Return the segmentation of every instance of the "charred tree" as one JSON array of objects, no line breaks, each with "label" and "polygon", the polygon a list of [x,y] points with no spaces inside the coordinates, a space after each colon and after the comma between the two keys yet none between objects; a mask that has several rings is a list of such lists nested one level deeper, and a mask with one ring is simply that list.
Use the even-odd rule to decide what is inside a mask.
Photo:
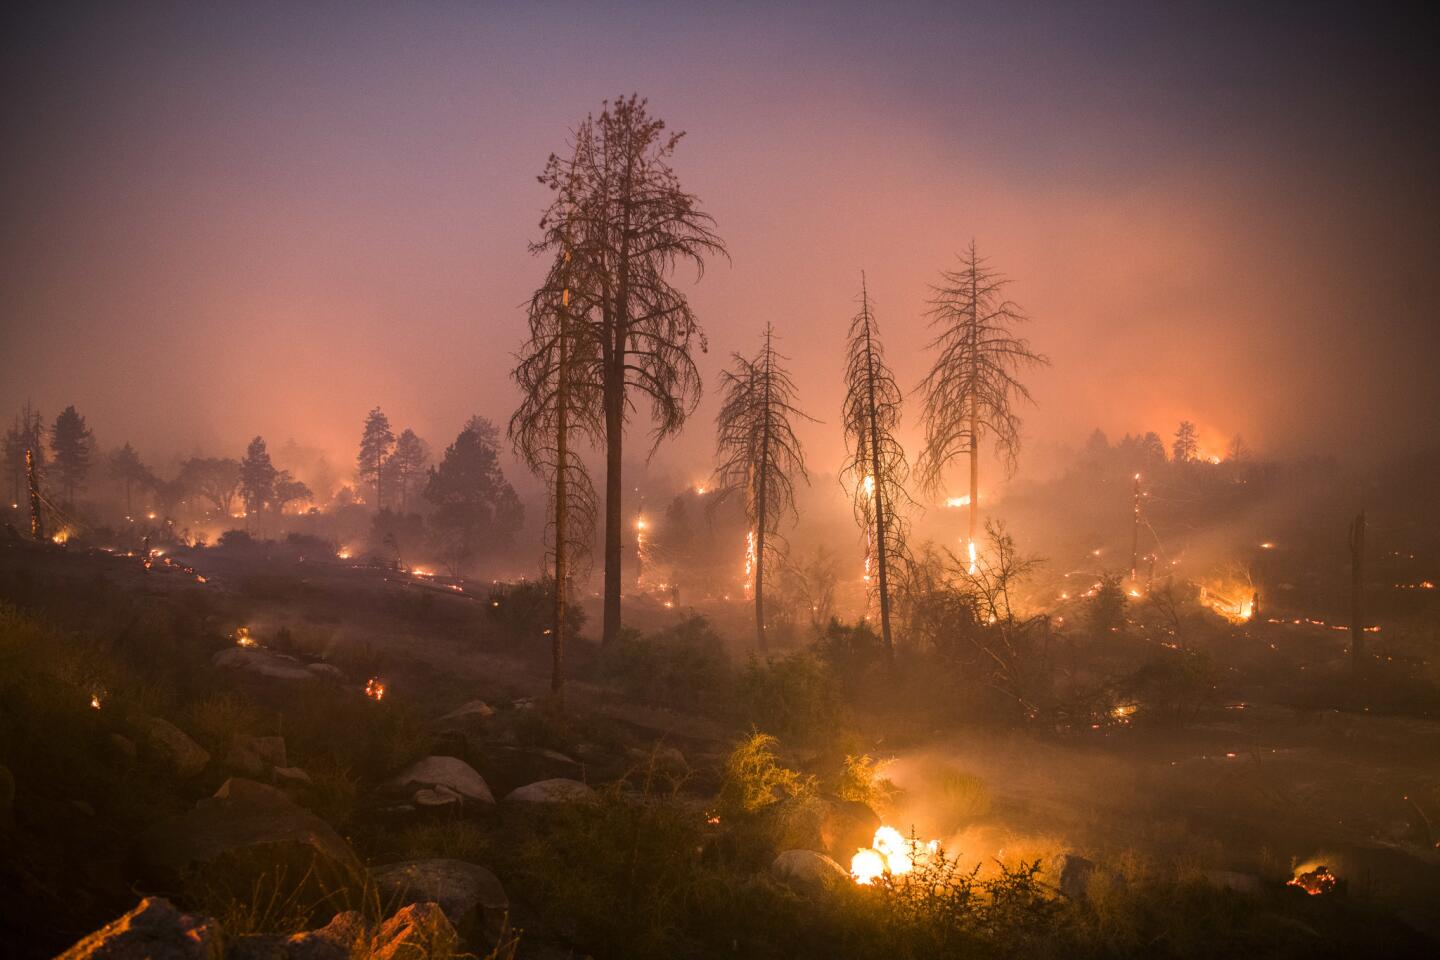
[{"label": "charred tree", "polygon": [[939,331],[928,347],[938,355],[919,388],[925,397],[922,412],[924,440],[917,466],[922,486],[930,492],[941,492],[948,468],[958,459],[969,457],[968,550],[973,571],[978,518],[979,443],[989,437],[1011,472],[1019,453],[1021,420],[1015,409],[1020,401],[1032,401],[1030,392],[1018,375],[1026,369],[1048,364],[1047,358],[1032,351],[1027,340],[1015,335],[1014,328],[1028,319],[1018,306],[1003,296],[1009,280],[989,267],[972,242],[958,270],[943,272],[941,285],[934,287],[929,312],[931,327]]},{"label": "charred tree", "polygon": [[43,542],[45,538],[44,523],[42,512],[42,500],[39,487],[38,466],[34,448],[27,447],[25,451],[25,458],[26,476],[31,516],[31,529],[32,537],[37,541]]},{"label": "charred tree", "polygon": [[[910,504],[904,486],[909,472],[902,446],[896,438],[901,413],[902,393],[884,359],[874,314],[863,276],[859,310],[852,320],[848,334],[843,421],[848,453],[841,479],[850,488],[856,521],[864,532],[867,548],[866,584],[873,584],[878,601],[882,636],[888,653],[894,653],[891,620],[892,592],[895,578],[908,569],[907,525],[899,506]],[[874,579],[868,565],[874,560]]]},{"label": "charred tree", "polygon": [[540,178],[555,194],[540,224],[545,234],[534,250],[557,254],[569,250],[571,275],[584,299],[574,316],[593,328],[588,334],[599,347],[598,377],[606,448],[603,643],[613,642],[620,628],[623,495],[622,460],[625,425],[636,405],[633,391],[649,401],[652,424],[652,453],[664,439],[678,433],[700,399],[701,382],[692,352],[705,349],[705,339],[687,297],[668,281],[678,266],[689,263],[702,275],[706,257],[726,253],[709,215],[700,210],[698,198],[683,189],[670,161],[683,134],[665,132],[665,122],[649,115],[646,101],[634,95],[604,105],[599,117],[589,116],[577,129],[570,157],[551,156]]},{"label": "charred tree", "polygon": [[772,329],[767,324],[762,349],[753,360],[734,354],[734,369],[722,373],[722,405],[717,418],[717,495],[713,505],[735,496],[742,496],[753,542],[752,578],[758,648],[767,649],[764,592],[767,551],[781,556],[784,544],[780,534],[780,519],[787,513],[798,519],[794,501],[794,483],[797,478],[808,483],[802,449],[791,422],[795,419],[813,420],[795,406],[796,387],[781,362],[787,359],[774,349]]},{"label": "charred tree", "polygon": [[574,314],[581,299],[574,296],[569,248],[563,250],[529,305],[529,334],[512,375],[522,392],[522,402],[509,423],[509,435],[518,456],[530,469],[545,480],[549,496],[546,539],[553,592],[553,616],[550,629],[552,660],[551,690],[558,703],[564,700],[564,659],[567,642],[568,593],[577,565],[588,559],[596,523],[596,495],[589,473],[575,451],[580,444],[598,445],[605,434],[602,417],[598,344],[592,336],[595,325]]}]

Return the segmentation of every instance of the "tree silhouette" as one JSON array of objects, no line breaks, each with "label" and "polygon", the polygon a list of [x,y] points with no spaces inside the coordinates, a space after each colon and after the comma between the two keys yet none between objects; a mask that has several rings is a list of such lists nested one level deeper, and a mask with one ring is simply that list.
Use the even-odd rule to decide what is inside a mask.
[{"label": "tree silhouette", "polygon": [[247,528],[254,521],[257,526],[262,512],[274,499],[278,473],[271,460],[263,437],[257,436],[250,443],[240,466],[240,491],[247,518]]},{"label": "tree silhouette", "polygon": [[110,477],[122,485],[125,494],[126,512],[127,517],[133,517],[132,491],[136,487],[152,487],[155,483],[155,477],[143,463],[130,443],[126,442],[123,446],[112,451],[108,463]]},{"label": "tree silhouette", "polygon": [[599,445],[605,433],[602,419],[600,353],[592,319],[577,316],[576,310],[593,308],[593,297],[574,297],[573,263],[568,247],[560,252],[540,289],[532,296],[528,311],[529,335],[511,375],[522,391],[522,402],[510,420],[508,433],[518,457],[546,483],[548,498],[545,536],[553,595],[551,627],[552,668],[551,689],[556,698],[563,700],[568,594],[576,566],[588,557],[596,525],[596,494],[589,473],[575,451],[579,444]]},{"label": "tree silhouette", "polygon": [[933,366],[922,382],[924,442],[917,466],[922,484],[929,492],[941,492],[946,471],[955,460],[969,456],[969,508],[968,549],[974,566],[978,515],[979,443],[989,437],[1012,472],[1019,452],[1021,420],[1015,410],[1018,401],[1031,401],[1031,394],[1017,376],[1025,369],[1049,363],[1046,358],[1033,352],[1026,340],[1015,335],[1012,328],[1028,319],[1017,305],[1002,296],[1009,281],[979,257],[973,240],[957,271],[946,271],[930,302],[930,324],[938,333],[928,346],[938,353]]},{"label": "tree silhouette", "polygon": [[1198,440],[1197,429],[1192,422],[1186,420],[1181,422],[1176,432],[1174,442],[1172,446],[1173,460],[1177,463],[1188,463],[1194,461],[1198,454]]},{"label": "tree silhouette", "polygon": [[209,501],[216,511],[227,517],[231,514],[233,499],[240,482],[240,463],[231,458],[209,458],[193,457],[183,463],[177,479],[186,493],[194,493]]},{"label": "tree silhouette", "polygon": [[910,502],[903,485],[909,476],[903,448],[895,436],[901,413],[902,393],[884,359],[876,322],[862,274],[860,308],[852,320],[848,334],[843,423],[848,454],[841,478],[851,492],[856,522],[864,532],[866,544],[866,581],[878,596],[882,634],[887,651],[893,654],[891,611],[893,579],[907,567],[907,524],[898,507]]},{"label": "tree silhouette", "polygon": [[82,486],[91,466],[94,452],[94,438],[82,415],[72,405],[66,407],[57,417],[52,427],[50,441],[55,470],[63,489],[66,502],[73,503],[78,488]]},{"label": "tree silhouette", "polygon": [[781,555],[785,544],[778,531],[785,512],[799,519],[794,503],[794,481],[797,477],[808,483],[801,445],[793,430],[792,418],[814,420],[795,407],[795,385],[780,362],[786,359],[774,349],[772,328],[767,325],[761,352],[752,360],[734,354],[734,369],[722,372],[722,405],[717,418],[717,493],[713,505],[741,495],[749,525],[754,558],[751,578],[755,608],[757,643],[761,651],[767,648],[764,596],[767,550]]},{"label": "tree silhouette", "polygon": [[429,452],[425,443],[408,427],[398,437],[393,452],[385,462],[385,469],[398,492],[400,513],[405,514],[408,510],[408,495],[412,481],[421,476],[429,460]]},{"label": "tree silhouette", "polygon": [[493,438],[497,435],[494,426],[483,421],[475,427],[468,426],[447,449],[439,465],[430,470],[424,495],[435,507],[430,519],[448,568],[456,575],[477,556],[509,548],[523,520],[522,506],[512,487],[504,478]]},{"label": "tree silhouette", "polygon": [[275,477],[273,488],[272,503],[277,514],[283,513],[286,506],[291,502],[311,500],[314,494],[307,484],[293,477],[288,470],[281,470]]},{"label": "tree silhouette", "polygon": [[46,463],[43,420],[41,414],[27,401],[24,407],[16,417],[4,440],[4,454],[7,468],[12,480],[12,503],[17,509],[27,491],[26,465],[26,450],[32,450],[37,476],[44,476]]},{"label": "tree silhouette", "polygon": [[689,301],[668,279],[683,262],[702,274],[706,256],[725,253],[710,216],[699,209],[697,197],[683,190],[670,162],[682,134],[666,134],[664,121],[649,116],[646,101],[634,95],[605,103],[599,116],[588,116],[575,131],[572,154],[565,158],[552,154],[539,178],[555,195],[541,222],[542,238],[532,249],[558,256],[569,250],[575,318],[584,318],[600,351],[598,370],[606,450],[603,642],[613,642],[620,628],[623,496],[622,459],[624,429],[636,405],[632,390],[649,400],[653,451],[666,438],[677,434],[699,401],[701,382],[692,354],[697,345],[703,353],[705,341]]},{"label": "tree silhouette", "polygon": [[356,476],[361,483],[370,483],[375,489],[375,509],[383,509],[384,473],[386,461],[390,456],[395,444],[395,438],[386,416],[377,405],[366,417],[358,454]]}]

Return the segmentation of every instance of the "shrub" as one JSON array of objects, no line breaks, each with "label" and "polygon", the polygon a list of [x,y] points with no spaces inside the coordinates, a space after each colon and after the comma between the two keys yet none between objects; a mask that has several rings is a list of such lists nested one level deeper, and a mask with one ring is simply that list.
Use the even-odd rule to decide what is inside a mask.
[{"label": "shrub", "polygon": [[746,721],[783,736],[811,743],[835,734],[843,715],[841,691],[834,675],[822,661],[809,651],[798,651],[779,658],[770,658],[762,662],[752,657],[740,681],[739,699]]},{"label": "shrub", "polygon": [[629,632],[624,633],[609,647],[601,651],[600,670],[602,677],[619,688],[625,697],[703,712],[714,712],[727,702],[733,685],[733,670],[721,640],[704,616],[689,617],[665,629],[643,636]]},{"label": "shrub", "polygon": [[813,791],[813,782],[779,763],[775,755],[777,739],[771,735],[755,731],[738,743],[726,760],[718,802],[721,810],[731,815],[753,813],[785,797],[795,797]]}]

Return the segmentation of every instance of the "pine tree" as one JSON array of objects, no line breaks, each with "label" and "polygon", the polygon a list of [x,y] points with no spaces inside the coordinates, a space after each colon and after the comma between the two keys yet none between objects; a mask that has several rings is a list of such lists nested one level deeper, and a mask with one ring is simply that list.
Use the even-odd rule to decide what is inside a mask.
[{"label": "pine tree", "polygon": [[1172,448],[1173,460],[1177,463],[1189,463],[1195,460],[1198,454],[1198,436],[1196,426],[1191,422],[1186,420],[1181,422],[1176,432]]},{"label": "pine tree", "polygon": [[429,471],[424,497],[434,506],[430,524],[437,534],[438,545],[452,574],[458,575],[473,559],[484,554],[494,554],[509,548],[523,521],[523,509],[514,490],[504,477],[494,439],[498,434],[493,425],[482,420],[478,425],[468,426],[447,449],[439,465]]},{"label": "pine tree", "polygon": [[91,467],[94,451],[94,438],[83,417],[71,404],[59,413],[51,430],[51,447],[53,454],[55,470],[62,485],[66,502],[73,504],[78,489],[82,487]]},{"label": "pine tree", "polygon": [[247,528],[252,521],[258,525],[263,510],[273,502],[278,471],[273,465],[263,438],[257,435],[248,445],[246,454],[240,465],[240,490],[247,517]]},{"label": "pine tree", "polygon": [[635,406],[634,391],[649,401],[653,447],[679,432],[699,401],[701,384],[692,352],[706,349],[703,334],[686,296],[669,281],[677,266],[688,263],[702,273],[706,256],[725,254],[711,217],[700,210],[697,197],[683,190],[670,162],[682,134],[666,134],[664,122],[649,115],[646,101],[634,95],[606,103],[599,117],[588,117],[576,130],[572,154],[563,158],[552,154],[540,178],[555,196],[541,223],[544,236],[532,249],[556,256],[569,252],[576,318],[585,320],[599,349],[598,375],[606,446],[603,643],[613,642],[620,628],[623,509],[622,453],[626,422]]},{"label": "pine tree", "polygon": [[796,387],[781,362],[786,359],[774,349],[772,328],[767,324],[761,351],[753,360],[734,354],[734,369],[722,373],[722,405],[717,418],[717,504],[740,495],[750,524],[750,548],[753,554],[751,578],[755,608],[757,643],[761,650],[767,649],[764,597],[767,553],[782,554],[785,544],[779,533],[781,519],[787,513],[798,519],[794,498],[794,480],[808,481],[801,445],[793,429],[792,419],[813,420],[795,406]]},{"label": "pine tree", "polygon": [[395,444],[395,439],[386,416],[377,405],[367,416],[364,426],[358,454],[356,475],[359,482],[371,484],[375,490],[375,505],[377,510],[384,508],[385,468]]},{"label": "pine tree", "polygon": [[1028,319],[1017,305],[1002,296],[1009,281],[989,267],[972,242],[957,271],[944,272],[931,301],[931,326],[939,332],[928,346],[938,354],[930,372],[922,382],[924,442],[917,466],[923,486],[932,493],[941,491],[947,470],[955,460],[969,457],[969,513],[968,546],[972,568],[975,560],[978,513],[979,444],[988,436],[1012,472],[1018,457],[1021,421],[1015,409],[1018,401],[1031,401],[1030,391],[1017,377],[1022,370],[1049,363],[1047,359],[1031,350],[1027,341],[1014,334],[1013,328]]},{"label": "pine tree", "polygon": [[399,510],[402,515],[408,512],[409,494],[412,483],[418,478],[422,476],[429,459],[429,452],[424,442],[411,429],[407,428],[398,436],[394,450],[388,459],[388,472],[399,499]]},{"label": "pine tree", "polygon": [[108,464],[110,476],[122,485],[125,493],[126,513],[127,517],[133,517],[133,509],[132,494],[135,487],[149,487],[155,484],[154,476],[141,460],[128,440],[122,447],[116,449],[111,453]]},{"label": "pine tree", "polygon": [[909,529],[899,507],[911,503],[903,487],[909,472],[902,447],[895,435],[900,421],[902,393],[884,359],[876,321],[862,275],[861,307],[852,320],[848,334],[843,421],[848,454],[842,477],[852,493],[855,520],[864,533],[866,545],[866,581],[878,598],[883,642],[890,653],[894,650],[891,623],[892,591],[907,565],[906,538]]}]

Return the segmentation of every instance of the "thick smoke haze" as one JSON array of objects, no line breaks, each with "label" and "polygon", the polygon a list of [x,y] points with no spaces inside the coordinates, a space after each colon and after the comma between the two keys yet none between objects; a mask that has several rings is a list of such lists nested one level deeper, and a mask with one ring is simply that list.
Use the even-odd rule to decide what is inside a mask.
[{"label": "thick smoke haze", "polygon": [[[534,177],[577,121],[607,98],[638,90],[684,138],[675,166],[717,221],[733,260],[715,262],[691,292],[709,339],[707,388],[733,350],[753,351],[766,321],[776,324],[807,410],[821,420],[802,433],[817,473],[832,473],[840,460],[840,340],[865,271],[897,375],[910,386],[923,374],[927,287],[970,240],[1015,282],[1010,293],[1034,319],[1027,335],[1054,364],[1034,377],[1023,471],[1040,472],[1093,429],[1171,433],[1181,417],[1200,424],[1202,450],[1218,453],[1235,433],[1266,454],[1321,453],[1348,459],[1392,453],[1437,436],[1437,148],[1433,110],[1435,16],[1419,8],[1268,7],[1263,13],[1226,5],[974,6],[564,5],[38,5],[6,23],[3,53],[3,223],[0,227],[0,406],[33,400],[48,416],[74,402],[107,448],[129,439],[157,466],[197,451],[238,456],[251,435],[321,447],[348,474],[364,413],[376,405],[441,448],[476,411],[503,423],[517,402],[508,374],[522,335],[522,306],[544,271],[526,250],[548,195]],[[711,463],[713,392],[682,439],[661,449],[651,475],[700,480]]]}]

